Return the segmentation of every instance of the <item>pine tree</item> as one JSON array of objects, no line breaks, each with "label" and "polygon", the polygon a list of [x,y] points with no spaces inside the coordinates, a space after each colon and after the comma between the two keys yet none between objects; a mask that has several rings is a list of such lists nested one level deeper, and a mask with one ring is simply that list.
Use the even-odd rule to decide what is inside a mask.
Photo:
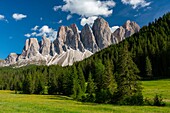
[{"label": "pine tree", "polygon": [[146,58],[146,63],[145,61],[146,65],[145,69],[146,71],[146,76],[148,77],[152,77],[153,76],[152,73],[152,67],[151,62],[148,56]]},{"label": "pine tree", "polygon": [[33,94],[34,93],[34,89],[33,82],[32,78],[30,74],[26,75],[26,77],[23,83],[23,93],[26,94]]},{"label": "pine tree", "polygon": [[105,74],[104,79],[104,87],[102,88],[107,89],[108,89],[109,93],[113,95],[116,91],[117,85],[115,80],[115,76],[113,74],[113,70],[114,66],[113,65],[110,61],[109,59],[107,62],[107,64],[105,70],[105,72],[104,76]]},{"label": "pine tree", "polygon": [[97,89],[96,91],[100,91],[98,90],[102,89],[104,82],[103,80],[104,78],[105,66],[103,65],[101,60],[97,60],[95,63],[95,72],[94,76]]},{"label": "pine tree", "polygon": [[95,86],[93,78],[92,80],[92,75],[90,71],[87,83],[87,92],[90,96],[91,95],[95,92]]},{"label": "pine tree", "polygon": [[78,66],[78,75],[79,83],[83,93],[85,93],[86,89],[85,84],[85,80],[83,72],[81,67],[80,66],[79,64]]},{"label": "pine tree", "polygon": [[[118,88],[117,86],[118,93],[117,97],[120,104],[140,104],[144,101],[143,100],[140,83],[139,82],[139,76],[137,75],[139,72],[139,71],[136,65],[133,61],[129,52],[128,53],[128,48],[126,42],[125,44],[121,49],[119,55],[117,75],[117,82]],[[136,102],[132,102],[133,99],[132,98],[133,96],[138,97],[139,97],[139,100],[135,98]],[[142,101],[141,98],[141,96],[142,97]]]},{"label": "pine tree", "polygon": [[94,95],[96,87],[93,79],[92,80],[92,75],[90,71],[87,83],[87,88],[86,92],[88,93],[87,96],[86,101],[90,102],[94,102],[95,100],[95,95]]},{"label": "pine tree", "polygon": [[72,72],[73,80],[73,90],[72,88],[73,92],[73,95],[72,95],[74,99],[79,100],[81,100],[81,98],[83,95],[83,93],[79,82],[80,82],[78,78],[76,66],[74,64],[73,69],[73,74]]}]

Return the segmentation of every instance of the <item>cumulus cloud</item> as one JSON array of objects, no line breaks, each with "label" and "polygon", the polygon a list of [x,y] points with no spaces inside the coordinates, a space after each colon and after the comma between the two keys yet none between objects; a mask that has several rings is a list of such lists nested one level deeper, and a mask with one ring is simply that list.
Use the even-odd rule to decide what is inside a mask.
[{"label": "cumulus cloud", "polygon": [[56,11],[62,8],[62,6],[55,6],[54,5],[53,10]]},{"label": "cumulus cloud", "polygon": [[79,23],[83,26],[86,24],[90,25],[91,26],[92,26],[94,22],[98,17],[96,16],[91,16],[93,17],[83,18],[81,19],[81,23]]},{"label": "cumulus cloud", "polygon": [[42,26],[40,29],[39,26],[35,26],[34,28],[30,29],[35,32],[25,34],[24,36],[29,37],[27,38],[34,37],[38,37],[47,36],[52,42],[57,36],[57,31],[56,31],[48,26],[47,25],[43,25],[45,26]]},{"label": "cumulus cloud", "polygon": [[133,9],[135,9],[140,6],[141,7],[145,7],[150,5],[151,3],[152,2],[148,2],[144,0],[121,0],[123,4],[126,4],[127,6],[127,4],[132,6]]},{"label": "cumulus cloud", "polygon": [[67,15],[67,20],[70,20],[72,17],[72,15]]},{"label": "cumulus cloud", "polygon": [[27,17],[27,15],[15,13],[12,15],[13,19],[17,20],[15,21],[21,20]]},{"label": "cumulus cloud", "polygon": [[106,17],[112,14],[113,12],[112,8],[115,7],[116,3],[112,0],[103,1],[97,0],[63,0],[65,3],[65,5],[61,6],[55,6],[54,9],[56,11],[59,9],[63,10],[61,11],[70,12],[72,14],[79,14],[77,15],[88,17],[101,15],[102,16],[106,16]]},{"label": "cumulus cloud", "polygon": [[30,30],[34,31],[38,30],[39,26],[36,25],[35,27]]},{"label": "cumulus cloud", "polygon": [[60,20],[59,19],[58,24],[60,24],[64,21]]},{"label": "cumulus cloud", "polygon": [[4,15],[0,15],[0,20],[4,20],[5,18],[5,16]]},{"label": "cumulus cloud", "polygon": [[28,37],[31,37],[31,34],[28,33],[23,36],[30,38]]},{"label": "cumulus cloud", "polygon": [[2,21],[6,21],[8,24],[8,20],[4,17],[6,16],[0,14],[0,20]]},{"label": "cumulus cloud", "polygon": [[119,27],[120,26],[114,26],[110,28],[112,33],[116,31]]}]

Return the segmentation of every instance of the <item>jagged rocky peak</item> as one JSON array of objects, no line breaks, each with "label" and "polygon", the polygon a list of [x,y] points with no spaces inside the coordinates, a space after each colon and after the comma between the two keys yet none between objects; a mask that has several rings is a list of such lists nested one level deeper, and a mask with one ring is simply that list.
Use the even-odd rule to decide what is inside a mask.
[{"label": "jagged rocky peak", "polygon": [[126,21],[126,22],[123,26],[123,27],[126,31],[125,32],[125,37],[128,37],[132,35],[137,32],[139,32],[140,28],[140,27],[137,23],[132,21],[132,22],[130,20]]},{"label": "jagged rocky peak", "polygon": [[84,48],[84,47],[81,41],[80,42],[80,37],[78,28],[77,28],[76,24],[71,24],[73,25],[68,26],[70,27],[66,26],[62,26],[59,28],[57,37],[58,37],[54,42],[55,47],[56,45],[56,50],[58,54],[60,54],[64,51],[67,51],[67,49],[71,49],[70,48],[74,50],[77,50],[78,49],[83,52],[85,51]]},{"label": "jagged rocky peak", "polygon": [[140,27],[137,23],[132,21],[132,22],[129,20],[127,21],[126,22],[123,26],[120,26],[112,35],[116,37],[117,37],[118,42],[122,41],[123,40],[128,37],[129,37],[135,33],[139,32],[140,28]]},{"label": "jagged rocky peak", "polygon": [[17,60],[18,56],[16,53],[10,53],[6,59],[5,60],[6,64],[15,64]]},{"label": "jagged rocky peak", "polygon": [[99,52],[99,48],[96,42],[93,32],[91,28],[87,23],[83,28],[81,32],[81,40],[85,48],[92,52],[93,53],[97,52],[98,50]]},{"label": "jagged rocky peak", "polygon": [[87,23],[83,28],[81,32],[77,28],[76,24],[72,24],[69,26],[61,26],[58,31],[57,36],[53,42],[47,37],[44,36],[40,42],[40,44],[36,38],[33,38],[27,39],[21,55],[17,55],[16,53],[12,53],[5,59],[7,60],[1,60],[0,62],[0,66],[8,66],[12,65],[19,66],[25,66],[30,64],[41,65],[49,65],[58,64],[64,66],[71,65],[75,62],[80,61],[84,59],[89,57],[96,52],[105,48],[112,44],[114,44],[118,43],[126,38],[139,31],[140,29],[139,25],[134,22],[132,22],[128,20],[124,25],[120,27],[113,33],[112,33],[108,23],[102,18],[100,17],[95,20],[92,29]]},{"label": "jagged rocky peak", "polygon": [[49,38],[46,38],[46,36],[43,36],[42,39],[40,47],[42,47],[40,49],[40,53],[43,55],[49,55],[50,54],[50,50],[51,42]]},{"label": "jagged rocky peak", "polygon": [[122,41],[125,37],[125,29],[121,26],[111,35],[116,37],[118,42]]},{"label": "jagged rocky peak", "polygon": [[104,18],[98,17],[100,18],[97,18],[94,22],[92,29],[96,40],[97,44],[101,50],[102,49],[108,47],[110,44],[111,46],[111,33],[112,35],[108,22],[103,19]]},{"label": "jagged rocky peak", "polygon": [[38,42],[37,38],[31,38],[26,40],[24,49],[22,53],[22,54],[19,59],[22,58],[20,59],[25,58],[30,58],[37,55],[39,52],[40,47]]}]

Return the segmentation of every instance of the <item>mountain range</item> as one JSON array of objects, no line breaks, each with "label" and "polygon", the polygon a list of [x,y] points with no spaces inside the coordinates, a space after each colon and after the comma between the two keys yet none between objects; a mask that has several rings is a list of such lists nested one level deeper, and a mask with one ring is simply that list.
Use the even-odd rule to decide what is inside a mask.
[{"label": "mountain range", "polygon": [[13,66],[18,67],[25,66],[30,64],[41,65],[55,65],[57,64],[63,66],[71,65],[75,62],[80,61],[84,59],[89,57],[95,53],[111,45],[112,44],[116,44],[128,37],[139,31],[140,29],[139,25],[135,22],[131,22],[130,20],[126,21],[124,25],[120,27],[113,32],[111,30],[107,21],[106,21],[102,18],[100,17],[95,20],[93,25],[92,27],[87,24],[83,27],[81,31],[79,31],[77,25],[73,24],[69,26],[62,26],[59,28],[57,36],[54,41],[51,41],[48,37],[44,36],[43,36],[41,41],[39,43],[37,39],[38,38],[31,38],[26,40],[25,45],[23,49],[21,54],[12,53],[8,55],[8,56],[5,60],[1,60],[0,62],[0,66],[2,67],[7,66]]}]

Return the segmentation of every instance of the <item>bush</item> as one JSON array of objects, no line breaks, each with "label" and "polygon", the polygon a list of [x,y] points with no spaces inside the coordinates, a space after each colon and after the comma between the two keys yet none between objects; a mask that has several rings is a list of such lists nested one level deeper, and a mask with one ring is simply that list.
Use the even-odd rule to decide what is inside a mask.
[{"label": "bush", "polygon": [[154,98],[154,102],[153,105],[156,106],[165,106],[165,102],[163,102],[163,98],[159,95],[156,94]]},{"label": "bush", "polygon": [[123,97],[125,98],[121,100],[118,102],[118,104],[123,105],[143,105],[144,101],[143,100],[143,95],[140,93],[138,93],[132,96]]},{"label": "bush", "polygon": [[163,97],[162,99],[161,95],[157,95],[157,93],[153,99],[150,99],[146,98],[144,102],[145,102],[145,105],[160,106],[165,106],[165,102],[163,102]]}]

